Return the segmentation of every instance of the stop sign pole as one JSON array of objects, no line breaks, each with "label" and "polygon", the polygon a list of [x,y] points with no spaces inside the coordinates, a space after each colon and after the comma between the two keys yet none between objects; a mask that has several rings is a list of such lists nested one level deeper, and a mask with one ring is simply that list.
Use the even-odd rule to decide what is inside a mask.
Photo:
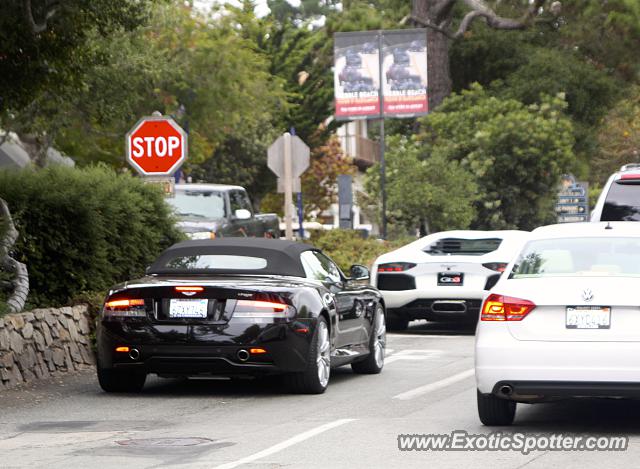
[{"label": "stop sign pole", "polygon": [[144,177],[157,177],[170,176],[179,169],[187,157],[188,149],[188,135],[171,117],[153,116],[141,118],[132,129],[127,133],[125,142],[127,162]]}]

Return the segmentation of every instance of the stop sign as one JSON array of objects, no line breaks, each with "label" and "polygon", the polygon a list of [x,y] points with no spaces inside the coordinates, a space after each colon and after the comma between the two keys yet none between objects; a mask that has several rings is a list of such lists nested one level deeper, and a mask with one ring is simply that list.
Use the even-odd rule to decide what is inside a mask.
[{"label": "stop sign", "polygon": [[187,155],[187,134],[173,119],[166,117],[143,117],[126,135],[126,153],[127,161],[141,174],[147,176],[168,176],[174,173],[183,163]]}]

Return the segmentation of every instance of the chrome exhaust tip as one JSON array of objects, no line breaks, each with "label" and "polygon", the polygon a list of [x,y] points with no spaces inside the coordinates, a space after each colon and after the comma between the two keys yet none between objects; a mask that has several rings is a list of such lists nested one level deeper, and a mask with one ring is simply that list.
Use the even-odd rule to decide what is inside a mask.
[{"label": "chrome exhaust tip", "polygon": [[138,349],[132,348],[129,353],[129,358],[134,361],[139,359],[140,355],[140,353]]},{"label": "chrome exhaust tip", "polygon": [[236,355],[239,361],[244,362],[245,362],[250,359],[250,355],[248,351],[244,349],[242,349],[238,351]]},{"label": "chrome exhaust tip", "polygon": [[504,385],[500,387],[499,391],[502,395],[507,396],[511,396],[513,392],[513,388],[509,385]]}]

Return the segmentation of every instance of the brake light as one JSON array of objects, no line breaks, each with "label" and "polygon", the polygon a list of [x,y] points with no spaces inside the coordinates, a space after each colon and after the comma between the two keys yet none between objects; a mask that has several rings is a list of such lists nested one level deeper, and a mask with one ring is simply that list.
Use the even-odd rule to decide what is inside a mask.
[{"label": "brake light", "polygon": [[485,300],[482,308],[481,321],[520,321],[532,311],[536,306],[532,301],[506,296],[495,294],[490,294]]},{"label": "brake light", "polygon": [[204,288],[200,286],[176,286],[174,291],[183,292],[200,292],[204,291]]},{"label": "brake light", "polygon": [[286,318],[292,315],[293,307],[283,303],[271,301],[255,300],[237,300],[233,315],[234,317],[255,318]]},{"label": "brake light", "polygon": [[265,349],[261,348],[252,348],[248,351],[250,351],[250,354],[266,354],[267,352]]},{"label": "brake light", "polygon": [[379,264],[377,272],[402,272],[410,269],[416,266],[416,263],[399,262],[397,263],[393,263]]},{"label": "brake light", "polygon": [[495,262],[493,263],[488,263],[482,264],[485,268],[501,273],[503,273],[508,265],[508,263],[499,262]]},{"label": "brake light", "polygon": [[117,299],[115,300],[111,300],[106,302],[103,308],[103,315],[108,318],[111,317],[145,317],[146,315],[145,303],[144,299]]},{"label": "brake light", "polygon": [[625,174],[622,174],[620,178],[622,180],[640,180],[640,173],[629,173]]},{"label": "brake light", "polygon": [[115,348],[115,351],[121,353],[126,353],[130,352],[130,347],[126,346],[120,346]]}]

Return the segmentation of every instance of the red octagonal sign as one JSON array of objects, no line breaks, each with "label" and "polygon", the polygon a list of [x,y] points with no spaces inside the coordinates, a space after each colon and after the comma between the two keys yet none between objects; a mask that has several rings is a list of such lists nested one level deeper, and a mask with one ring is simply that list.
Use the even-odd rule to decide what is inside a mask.
[{"label": "red octagonal sign", "polygon": [[140,120],[126,136],[126,149],[127,161],[141,174],[145,176],[168,176],[174,173],[183,163],[187,155],[187,134],[173,119],[166,117],[145,117]]}]

